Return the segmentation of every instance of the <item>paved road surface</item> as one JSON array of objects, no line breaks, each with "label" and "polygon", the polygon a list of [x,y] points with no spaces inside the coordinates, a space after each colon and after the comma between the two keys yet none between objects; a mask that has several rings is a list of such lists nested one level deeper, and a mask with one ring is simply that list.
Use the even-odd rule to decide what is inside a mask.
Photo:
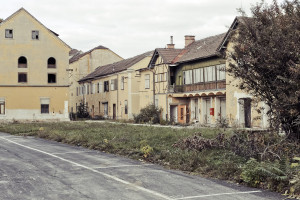
[{"label": "paved road surface", "polygon": [[196,200],[257,200],[270,199],[275,200],[284,199],[281,195],[256,189],[238,186],[234,184],[230,184],[220,181],[209,180],[195,176],[191,176],[180,172],[163,169],[162,167],[120,157],[96,151],[31,137],[21,137],[0,133],[0,199],[6,200],[17,199],[23,200],[30,199],[50,199],[65,200],[88,199],[111,200],[189,200],[187,199]]}]

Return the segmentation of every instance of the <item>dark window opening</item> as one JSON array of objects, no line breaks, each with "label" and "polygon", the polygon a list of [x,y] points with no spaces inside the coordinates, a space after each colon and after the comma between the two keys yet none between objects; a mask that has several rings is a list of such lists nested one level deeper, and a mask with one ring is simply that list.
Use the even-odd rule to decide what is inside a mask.
[{"label": "dark window opening", "polygon": [[32,39],[37,40],[39,39],[39,31],[35,31],[37,30],[33,31],[32,32]]},{"label": "dark window opening", "polygon": [[104,92],[108,92],[109,90],[109,81],[104,81]]},{"label": "dark window opening", "polygon": [[56,83],[56,74],[48,74],[48,83]]},{"label": "dark window opening", "polygon": [[49,104],[41,104],[41,113],[44,114],[42,113],[47,114],[49,113]]},{"label": "dark window opening", "polygon": [[13,38],[13,30],[11,29],[6,29],[5,32],[5,38]]},{"label": "dark window opening", "polygon": [[21,83],[26,83],[27,81],[27,74],[25,73],[19,73],[18,76],[18,82]]},{"label": "dark window opening", "polygon": [[56,62],[55,58],[51,57],[48,59],[48,68],[56,68]]},{"label": "dark window opening", "polygon": [[20,58],[19,56],[18,63],[18,68],[27,68],[27,61],[26,57],[22,56]]}]

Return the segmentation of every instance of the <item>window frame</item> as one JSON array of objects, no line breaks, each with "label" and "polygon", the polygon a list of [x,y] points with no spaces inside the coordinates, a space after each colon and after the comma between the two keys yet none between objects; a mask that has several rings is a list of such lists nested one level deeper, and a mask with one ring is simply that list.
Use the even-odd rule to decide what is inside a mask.
[{"label": "window frame", "polygon": [[[54,68],[55,70],[56,66],[56,59],[53,57],[49,57],[47,61],[47,68]],[[54,64],[49,64],[49,60],[52,59],[54,60]]]},{"label": "window frame", "polygon": [[150,74],[145,74],[145,89],[150,89]]},{"label": "window frame", "polygon": [[0,96],[0,115],[5,115],[6,111],[6,105],[5,107],[6,103],[5,98],[1,98]]},{"label": "window frame", "polygon": [[32,30],[32,40],[39,40],[40,39],[39,35],[39,31],[37,30]]},{"label": "window frame", "polygon": [[[8,38],[13,39],[13,29],[5,29],[5,38]],[[8,34],[8,32],[9,32],[9,33]],[[10,32],[11,32],[11,33],[10,34]]]}]

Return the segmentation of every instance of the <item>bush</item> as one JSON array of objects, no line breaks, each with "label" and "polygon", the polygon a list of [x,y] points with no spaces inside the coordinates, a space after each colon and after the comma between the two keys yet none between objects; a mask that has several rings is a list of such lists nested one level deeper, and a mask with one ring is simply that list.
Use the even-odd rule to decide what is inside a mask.
[{"label": "bush", "polygon": [[76,114],[78,118],[90,118],[90,116],[88,110],[88,106],[86,104],[82,103],[80,103],[80,104],[77,108],[77,112]]},{"label": "bush", "polygon": [[161,109],[157,108],[155,105],[151,104],[145,107],[146,108],[141,109],[140,113],[138,115],[134,115],[134,119],[135,123],[154,123],[152,124],[160,123],[160,121]]}]

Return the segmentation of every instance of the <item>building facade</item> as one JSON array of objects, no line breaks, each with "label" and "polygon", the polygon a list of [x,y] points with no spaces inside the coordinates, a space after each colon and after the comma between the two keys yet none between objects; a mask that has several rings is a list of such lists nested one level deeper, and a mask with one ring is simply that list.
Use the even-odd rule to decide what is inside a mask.
[{"label": "building facade", "polygon": [[69,74],[70,80],[69,97],[70,95],[69,110],[71,112],[77,112],[77,107],[82,99],[78,95],[77,89],[79,85],[78,81],[92,72],[95,71],[97,67],[107,65],[124,59],[109,49],[101,45],[86,52],[77,52],[75,51],[74,55],[70,58],[69,63],[70,63],[69,70],[70,68]]},{"label": "building facade", "polygon": [[69,65],[69,51],[72,49],[60,39],[56,33],[47,28],[23,8],[22,8],[6,19],[0,25],[0,58],[1,62],[0,69],[0,120],[69,120],[68,111],[69,89],[69,82],[67,69]]},{"label": "building facade", "polygon": [[133,119],[134,114],[138,114],[141,108],[142,108],[153,102],[153,74],[147,67],[153,52],[146,52],[146,53],[111,64],[99,67],[93,72],[79,81],[80,86],[77,87],[78,93],[78,97],[80,103],[87,105],[89,114],[93,117],[97,116],[112,119]]}]

